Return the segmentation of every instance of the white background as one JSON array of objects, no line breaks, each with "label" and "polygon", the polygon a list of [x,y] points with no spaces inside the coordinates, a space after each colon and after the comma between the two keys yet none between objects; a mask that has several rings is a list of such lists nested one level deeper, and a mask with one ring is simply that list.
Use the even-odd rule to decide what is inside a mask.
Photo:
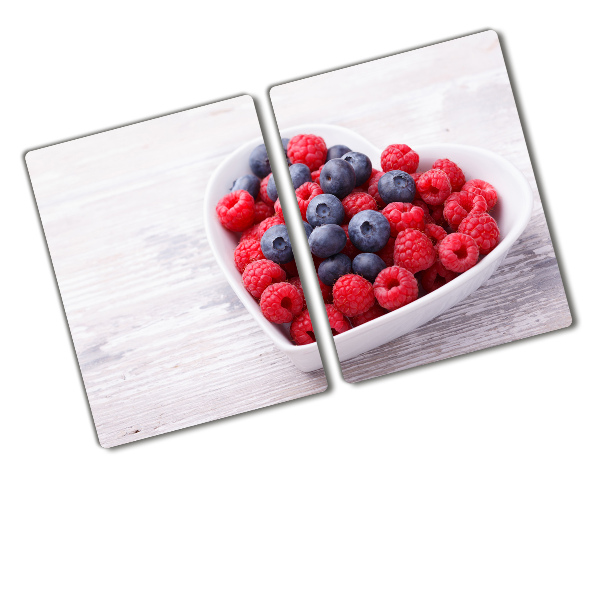
[{"label": "white background", "polygon": [[[547,12],[523,2],[478,2],[378,3],[157,3],[107,1],[95,4],[65,1],[14,3],[6,10],[0,43],[2,60],[1,162],[2,352],[2,562],[1,596],[8,598],[156,598],[365,599],[599,598],[600,524],[598,367],[598,195],[597,20],[579,1]],[[98,445],[23,161],[25,150],[242,93],[266,103],[268,85],[490,28],[499,32],[575,322],[569,329],[350,387],[334,375],[329,393],[107,451]]]}]

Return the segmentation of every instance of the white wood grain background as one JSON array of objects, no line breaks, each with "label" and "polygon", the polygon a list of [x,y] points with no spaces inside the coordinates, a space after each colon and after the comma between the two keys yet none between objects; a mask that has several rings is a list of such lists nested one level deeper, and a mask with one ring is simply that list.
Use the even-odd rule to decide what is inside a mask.
[{"label": "white wood grain background", "polygon": [[231,290],[212,256],[203,227],[202,208],[204,190],[213,168],[240,145],[261,134],[252,98],[244,96],[30,152],[26,160],[91,410],[101,445],[109,447],[324,391],[328,387],[323,370],[307,373],[300,372],[266,337]]},{"label": "white wood grain background", "polygon": [[314,122],[334,124],[351,128],[381,148],[393,143],[422,144],[436,142],[453,142],[483,147],[504,156],[526,175],[534,191],[534,211],[529,225],[495,275],[465,301],[409,334],[360,356],[342,363],[343,376],[347,381],[355,382],[569,326],[571,317],[498,38],[493,30],[274,87],[270,93],[279,128]]}]

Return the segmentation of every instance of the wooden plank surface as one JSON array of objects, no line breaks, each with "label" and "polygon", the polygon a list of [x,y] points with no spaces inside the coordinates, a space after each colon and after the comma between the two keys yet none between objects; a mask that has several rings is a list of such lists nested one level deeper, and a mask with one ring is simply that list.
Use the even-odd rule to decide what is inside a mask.
[{"label": "wooden plank surface", "polygon": [[203,227],[202,204],[205,187],[214,168],[239,145],[261,135],[252,99],[244,96],[34,151],[26,159],[86,391],[101,445],[109,447],[324,391],[328,387],[323,370],[304,374],[274,347],[231,290],[213,257]]},{"label": "wooden plank surface", "polygon": [[496,32],[489,31],[274,87],[270,94],[279,128],[315,122],[340,125],[354,130],[382,149],[390,143],[422,144],[435,142],[460,143],[483,147],[502,155],[523,172],[534,190],[534,211],[529,225],[494,276],[463,303],[409,334],[342,364],[344,379],[354,382],[569,326],[571,317],[499,42]]}]

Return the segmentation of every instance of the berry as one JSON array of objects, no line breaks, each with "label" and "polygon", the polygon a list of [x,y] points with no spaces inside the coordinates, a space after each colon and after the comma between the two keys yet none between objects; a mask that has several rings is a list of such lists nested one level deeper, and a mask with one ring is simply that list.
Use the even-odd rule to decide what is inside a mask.
[{"label": "berry", "polygon": [[452,161],[448,159],[438,159],[432,164],[432,169],[439,169],[445,172],[449,179],[450,180],[452,192],[460,191],[466,180],[463,171]]},{"label": "berry", "polygon": [[260,241],[267,230],[272,227],[276,225],[281,225],[285,224],[283,217],[276,214],[275,215],[266,219],[257,225],[256,228],[255,237]]},{"label": "berry", "polygon": [[256,199],[259,193],[260,189],[261,180],[253,174],[247,174],[235,180],[230,191],[236,191],[242,189],[247,191]]},{"label": "berry", "polygon": [[346,224],[340,225],[346,234],[347,240],[346,244],[344,248],[341,252],[346,255],[351,259],[352,259],[361,252],[356,248],[354,246],[350,240],[348,233],[348,225]]},{"label": "berry", "polygon": [[327,154],[327,148],[325,142],[321,137],[310,134],[301,134],[290,139],[287,148],[287,156],[292,164],[304,164],[312,171],[316,170],[325,163]]},{"label": "berry", "polygon": [[241,273],[243,273],[247,265],[251,262],[265,258],[261,250],[260,241],[251,237],[249,237],[240,241],[234,251],[234,262],[237,269]]},{"label": "berry", "polygon": [[239,240],[242,241],[250,238],[258,240],[260,242],[260,236],[257,234],[260,224],[255,224],[243,231]]},{"label": "berry", "polygon": [[461,233],[451,233],[438,243],[437,248],[440,261],[445,268],[456,273],[462,273],[474,266],[477,262],[479,255],[479,250],[477,244],[473,238],[468,235]]},{"label": "berry", "polygon": [[303,225],[307,238],[309,237],[313,230],[313,228],[310,224],[305,221],[303,221]]},{"label": "berry", "polygon": [[344,208],[338,198],[331,194],[319,194],[311,200],[306,211],[306,217],[311,226],[316,227],[327,224],[341,224],[344,219]]},{"label": "berry", "polygon": [[333,286],[340,277],[351,272],[351,261],[349,257],[340,253],[323,260],[318,267],[318,277],[326,286]]},{"label": "berry", "polygon": [[379,195],[378,186],[379,179],[384,175],[384,171],[375,171],[365,185],[367,186],[367,193],[373,197],[376,201],[379,208],[384,208],[385,204]]},{"label": "berry", "polygon": [[471,211],[480,212],[486,211],[487,203],[484,197],[480,195],[476,195],[469,190],[452,193],[444,203],[443,211],[443,215],[449,226],[455,232],[462,221]]},{"label": "berry", "polygon": [[352,272],[362,277],[373,284],[377,276],[387,265],[381,257],[376,254],[370,253],[360,253],[352,260]]},{"label": "berry", "polygon": [[351,327],[349,320],[332,304],[326,304],[325,306],[332,334],[334,336],[349,330]]},{"label": "berry", "polygon": [[370,177],[372,173],[372,163],[368,156],[362,153],[349,151],[340,158],[351,164],[354,170],[356,179],[355,186],[358,187],[362,186]]},{"label": "berry", "polygon": [[385,173],[378,181],[378,191],[382,201],[386,204],[394,202],[402,202],[411,203],[415,197],[416,189],[415,183],[411,175],[403,171],[397,170],[393,170]]},{"label": "berry", "polygon": [[388,268],[394,265],[394,259],[393,259],[395,243],[395,238],[390,236],[389,240],[386,244],[381,250],[376,253],[385,263]]},{"label": "berry", "polygon": [[[414,172],[416,173],[411,173],[411,178],[412,176],[414,183],[415,181],[415,187],[423,172]],[[415,195],[415,199],[419,199],[422,200],[418,191],[419,190],[416,190]]]},{"label": "berry", "polygon": [[298,271],[297,266],[294,260],[291,261],[287,263],[281,264],[281,267],[285,270],[287,275],[292,277],[296,277],[299,275]]},{"label": "berry", "polygon": [[260,185],[258,198],[257,199],[269,204],[273,205],[273,201],[268,197],[267,188],[269,179],[273,176],[270,174],[262,179]]},{"label": "berry", "polygon": [[329,193],[334,195],[341,199],[350,193],[355,188],[356,176],[352,165],[340,158],[329,160],[324,166],[320,175],[319,183],[324,193]]},{"label": "berry", "polygon": [[290,139],[288,138],[281,138],[282,146],[286,155],[286,157],[288,165],[292,164],[291,163],[287,153],[287,149],[289,144]]},{"label": "berry", "polygon": [[500,232],[497,223],[493,217],[485,212],[471,212],[461,223],[457,232],[471,236],[477,244],[480,255],[487,255],[498,245],[500,237]]},{"label": "berry", "polygon": [[308,241],[311,252],[320,258],[326,258],[338,253],[346,246],[346,235],[344,231],[339,225],[333,224],[326,224],[314,229],[310,235]]},{"label": "berry", "polygon": [[249,158],[249,165],[253,174],[262,179],[271,173],[271,168],[269,159],[266,148],[264,144],[261,144],[253,149]]},{"label": "berry", "polygon": [[380,272],[373,285],[375,297],[382,308],[393,311],[412,302],[418,298],[418,284],[416,279],[412,273],[405,269],[398,266],[393,266],[387,268]]},{"label": "berry", "polygon": [[250,262],[246,267],[242,276],[242,282],[246,290],[255,298],[260,298],[265,289],[274,283],[282,282],[286,280],[286,273],[278,264],[266,259]]},{"label": "berry", "polygon": [[441,287],[451,280],[458,276],[458,274],[447,269],[443,266],[439,260],[436,260],[435,263],[421,274],[421,284],[426,293],[429,293]]},{"label": "berry", "polygon": [[389,146],[382,152],[381,159],[381,164],[383,172],[388,172],[394,170],[400,170],[409,174],[413,173],[417,170],[419,162],[419,157],[417,153],[412,150],[409,146],[402,144],[394,144]]},{"label": "berry", "polygon": [[300,293],[303,300],[303,302],[302,309],[306,309],[307,305],[300,278],[301,277],[295,276],[289,279],[289,283],[293,285],[297,288]]},{"label": "berry", "polygon": [[254,224],[254,199],[246,190],[237,190],[226,195],[217,203],[216,210],[218,218],[221,223],[226,229],[236,232],[241,232]]},{"label": "berry", "polygon": [[352,318],[351,321],[353,327],[356,327],[370,321],[375,319],[388,313],[388,311],[381,307],[376,301],[372,307],[365,312]]},{"label": "berry", "polygon": [[452,191],[450,180],[448,176],[445,172],[439,169],[431,169],[421,175],[416,186],[421,198],[428,204],[434,206],[441,205],[450,195]]},{"label": "berry", "polygon": [[303,220],[306,220],[306,211],[312,199],[323,193],[323,192],[318,183],[312,182],[305,182],[296,189],[296,197]]},{"label": "berry", "polygon": [[339,278],[333,286],[333,302],[335,307],[347,317],[354,317],[364,312],[373,306],[375,302],[375,298],[372,284],[362,277],[356,274],[348,274]]},{"label": "berry", "polygon": [[430,237],[434,245],[441,241],[447,234],[446,230],[442,227],[433,223],[427,223],[425,226],[424,231],[427,236]]},{"label": "berry", "polygon": [[348,222],[358,213],[365,210],[377,210],[377,203],[375,199],[365,192],[355,190],[343,199],[342,203],[345,219]]},{"label": "berry", "polygon": [[260,307],[263,314],[268,321],[278,324],[288,323],[292,322],[293,318],[301,312],[304,300],[303,296],[296,287],[288,282],[282,282],[269,285],[263,292],[260,298]]},{"label": "berry", "polygon": [[312,171],[311,174],[312,181],[318,184],[320,180],[320,175],[324,165],[315,171]]},{"label": "berry", "polygon": [[320,288],[324,303],[331,303],[332,301],[332,287],[327,285],[320,280],[322,279],[318,279]]},{"label": "berry", "polygon": [[497,192],[491,184],[479,179],[474,179],[466,182],[461,191],[468,191],[473,192],[484,197],[487,203],[487,210],[491,210],[497,202],[498,198]]},{"label": "berry", "polygon": [[436,252],[430,238],[423,232],[413,229],[406,229],[398,234],[395,244],[394,251],[394,265],[405,268],[413,274],[431,267],[436,259]]},{"label": "berry", "polygon": [[353,245],[362,252],[376,252],[382,249],[387,242],[390,236],[390,225],[386,218],[380,213],[374,210],[364,210],[355,215],[351,220],[348,227],[348,234]]},{"label": "berry", "polygon": [[293,258],[293,252],[286,225],[274,225],[265,232],[261,239],[261,249],[265,257],[270,260],[279,264],[290,262]]},{"label": "berry", "polygon": [[268,204],[262,201],[257,201],[254,205],[254,223],[257,224],[269,217],[273,216],[275,211],[273,205],[270,203]]},{"label": "berry", "polygon": [[[309,168],[303,164],[300,163],[296,164],[289,165],[289,171],[294,189],[299,188],[303,183],[310,182],[312,183],[311,173]],[[267,183],[267,193],[269,198],[274,202],[278,199],[278,193],[275,180],[272,176]]]},{"label": "berry", "polygon": [[298,345],[305,345],[313,343],[316,341],[309,313],[307,309],[304,309],[299,315],[294,318],[290,327],[290,335],[293,341]]},{"label": "berry", "polygon": [[328,149],[327,153],[326,162],[336,158],[342,158],[343,155],[351,151],[351,149],[344,145],[339,144],[333,146]]},{"label": "berry", "polygon": [[410,203],[394,202],[389,204],[383,209],[382,213],[386,218],[390,224],[391,236],[396,237],[402,231],[409,228],[416,229],[423,231],[425,227],[425,213],[423,209]]}]

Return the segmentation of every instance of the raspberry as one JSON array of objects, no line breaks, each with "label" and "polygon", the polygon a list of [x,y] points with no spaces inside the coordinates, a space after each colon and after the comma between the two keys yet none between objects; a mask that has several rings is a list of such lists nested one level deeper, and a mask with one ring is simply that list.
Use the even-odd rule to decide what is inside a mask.
[{"label": "raspberry", "polygon": [[480,195],[475,195],[472,191],[463,191],[452,193],[447,199],[444,204],[443,215],[449,226],[455,232],[464,218],[471,212],[481,212],[485,211],[487,207],[487,203],[484,197]]},{"label": "raspberry", "polygon": [[296,198],[299,205],[301,215],[303,220],[306,221],[306,212],[311,200],[315,197],[323,193],[323,191],[318,183],[312,182],[305,182],[296,189]]},{"label": "raspberry", "polygon": [[303,304],[302,308],[305,309],[307,308],[307,305],[300,278],[296,276],[289,279],[289,283],[295,286],[299,291],[301,295],[303,300]]},{"label": "raspberry", "polygon": [[287,154],[288,158],[292,164],[298,163],[302,163],[308,166],[311,172],[317,170],[326,162],[327,152],[327,148],[325,142],[321,137],[310,134],[301,134],[290,139],[287,149]]},{"label": "raspberry", "polygon": [[498,226],[494,218],[486,212],[471,212],[461,223],[458,229],[459,232],[470,236],[475,240],[479,249],[479,254],[485,255],[491,252],[499,243],[500,233]]},{"label": "raspberry", "polygon": [[374,303],[372,307],[363,313],[352,318],[351,322],[354,327],[358,326],[375,319],[388,313],[388,311],[380,306],[378,303]]},{"label": "raspberry", "polygon": [[267,287],[274,283],[282,282],[286,280],[286,274],[282,267],[272,261],[265,259],[260,259],[250,262],[246,267],[242,276],[242,281],[245,288],[253,296],[258,299]]},{"label": "raspberry", "polygon": [[427,236],[431,238],[434,245],[440,242],[447,234],[446,230],[442,227],[433,223],[426,223],[424,231]]},{"label": "raspberry", "polygon": [[254,261],[263,259],[265,258],[261,250],[260,241],[255,238],[249,237],[240,241],[234,251],[234,260],[237,270],[241,273],[243,273],[248,264]]},{"label": "raspberry", "polygon": [[441,287],[451,280],[458,276],[458,274],[447,269],[443,266],[439,260],[435,260],[437,261],[429,268],[424,271],[421,275],[421,284],[426,293],[429,293]]},{"label": "raspberry", "polygon": [[312,181],[316,183],[319,183],[320,179],[320,176],[323,166],[322,164],[316,171],[312,171],[311,174]]},{"label": "raspberry", "polygon": [[353,274],[348,274],[339,278],[335,283],[333,287],[333,303],[335,307],[347,317],[355,317],[372,307],[375,301],[375,297],[371,283],[359,275]]},{"label": "raspberry", "polygon": [[421,175],[416,184],[417,190],[424,201],[428,204],[434,206],[440,205],[451,195],[451,184],[448,175],[443,171],[439,169],[431,169]]},{"label": "raspberry", "polygon": [[419,155],[408,146],[403,144],[391,144],[382,152],[381,161],[382,171],[387,172],[393,170],[400,170],[410,174],[415,172],[418,168],[419,160]]},{"label": "raspberry", "polygon": [[314,333],[310,316],[308,310],[304,309],[299,315],[294,318],[290,327],[290,334],[293,341],[298,345],[304,345],[316,342],[316,339]]},{"label": "raspberry", "polygon": [[256,224],[243,231],[239,241],[242,241],[250,238],[261,240],[258,236],[258,229],[260,225],[261,224]]},{"label": "raspberry", "polygon": [[474,179],[466,182],[461,191],[470,191],[483,196],[487,203],[487,210],[491,210],[495,205],[498,199],[497,193],[495,189],[491,184],[479,179]]},{"label": "raspberry", "polygon": [[368,189],[375,177],[378,173],[383,173],[377,169],[373,168],[372,167],[371,174],[367,180],[360,187],[360,191],[363,191],[368,193]]},{"label": "raspberry", "polygon": [[435,262],[436,254],[433,244],[429,237],[423,232],[413,229],[406,229],[397,235],[394,248],[394,264],[404,268],[414,274],[415,273],[427,269]]},{"label": "raspberry", "polygon": [[395,237],[390,236],[390,238],[386,244],[381,250],[376,253],[380,258],[382,258],[387,266],[390,267],[394,265],[394,257]]},{"label": "raspberry", "polygon": [[461,233],[451,233],[444,238],[437,246],[438,253],[440,261],[445,268],[456,273],[462,273],[474,266],[477,262],[479,255],[479,250],[477,244],[473,238],[468,235]]},{"label": "raspberry", "polygon": [[286,272],[289,276],[293,277],[297,277],[299,275],[297,267],[295,260],[280,265]]},{"label": "raspberry", "polygon": [[352,259],[356,257],[360,252],[351,242],[348,233],[348,224],[340,225],[346,234],[347,240],[345,247],[340,252],[346,255]]},{"label": "raspberry", "polygon": [[254,220],[254,198],[245,190],[237,190],[226,195],[217,203],[216,210],[219,220],[224,227],[231,231],[238,232],[242,232],[253,224]]},{"label": "raspberry", "polygon": [[[416,172],[411,174],[411,176],[413,179],[415,183],[415,188],[418,181],[423,174],[423,172]],[[417,199],[422,200],[417,188],[415,195],[415,199]]]},{"label": "raspberry", "polygon": [[377,210],[377,203],[375,199],[367,193],[359,191],[353,190],[353,192],[348,195],[343,199],[342,204],[344,208],[346,222],[349,222],[355,215],[364,210]]},{"label": "raspberry", "polygon": [[302,311],[304,298],[296,287],[288,282],[283,282],[270,285],[263,292],[260,298],[260,307],[263,314],[268,321],[278,324],[289,323]]},{"label": "raspberry", "polygon": [[285,224],[283,217],[276,215],[267,218],[257,225],[257,228],[255,233],[256,237],[260,240],[266,231],[271,227],[276,225]]},{"label": "raspberry", "polygon": [[280,201],[281,200],[277,199],[274,204],[274,211],[276,215],[283,219],[283,212]]},{"label": "raspberry", "polygon": [[333,299],[332,298],[332,287],[327,285],[324,283],[319,279],[318,279],[323,299],[325,304],[327,304],[332,303]]},{"label": "raspberry", "polygon": [[342,312],[337,309],[333,304],[326,304],[325,306],[332,334],[334,336],[349,330],[351,327],[349,320],[344,316]]},{"label": "raspberry", "polygon": [[268,204],[262,201],[257,201],[254,205],[254,223],[257,224],[269,217],[274,215],[274,209],[272,203]]},{"label": "raspberry", "polygon": [[434,223],[443,227],[447,225],[447,224],[444,218],[443,211],[443,205],[438,205],[440,206],[430,207],[430,217],[433,222]]},{"label": "raspberry", "polygon": [[272,175],[271,173],[261,180],[260,188],[259,191],[258,200],[265,202],[268,205],[273,205],[273,201],[269,197],[267,191],[267,187],[269,179]]},{"label": "raspberry", "polygon": [[432,164],[432,169],[439,169],[445,172],[449,178],[452,190],[454,192],[460,191],[466,180],[463,171],[452,161],[448,159],[438,159]]},{"label": "raspberry", "polygon": [[380,196],[378,190],[378,183],[380,178],[384,175],[384,171],[377,171],[366,183],[367,189],[367,193],[373,197],[376,201],[379,208],[383,208],[385,205]]},{"label": "raspberry", "polygon": [[423,209],[410,203],[396,202],[392,202],[385,207],[382,212],[390,224],[391,236],[396,237],[402,231],[409,228],[421,230],[425,229],[425,214]]},{"label": "raspberry", "polygon": [[397,266],[392,266],[381,271],[377,277],[373,285],[375,297],[382,308],[392,311],[402,307],[417,299],[418,295],[418,286],[417,281],[413,274],[401,267]]}]

